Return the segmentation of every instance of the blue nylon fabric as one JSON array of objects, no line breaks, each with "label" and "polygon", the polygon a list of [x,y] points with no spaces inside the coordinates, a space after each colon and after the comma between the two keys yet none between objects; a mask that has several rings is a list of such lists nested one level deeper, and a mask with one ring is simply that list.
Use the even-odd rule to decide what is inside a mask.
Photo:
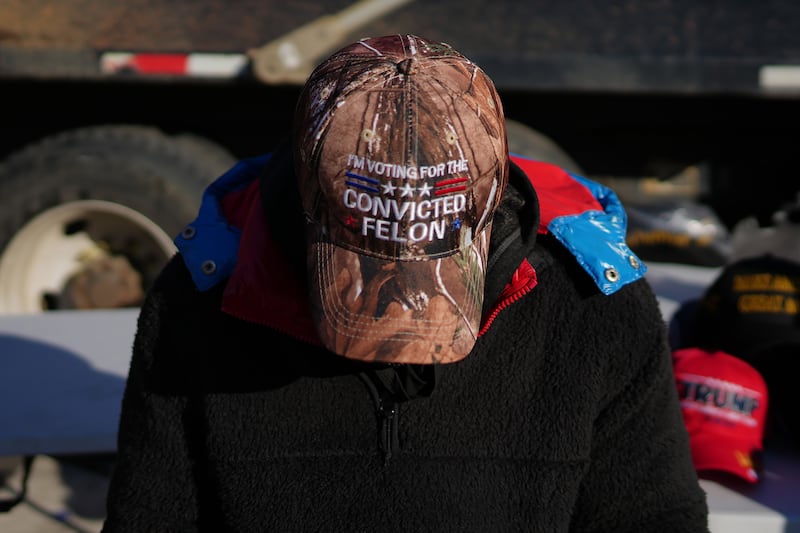
[{"label": "blue nylon fabric", "polygon": [[568,174],[589,189],[602,206],[604,211],[587,211],[579,214],[557,217],[550,222],[548,229],[571,253],[592,278],[603,294],[610,295],[625,285],[643,277],[647,270],[646,265],[631,251],[626,242],[627,216],[621,203],[613,191],[603,185],[577,175],[570,173]]},{"label": "blue nylon fabric", "polygon": [[[226,194],[246,185],[258,176],[271,156],[267,155],[242,160],[208,186],[203,194],[198,216],[186,227],[194,229],[190,239],[185,230],[175,237],[174,242],[181,253],[197,288],[202,291],[209,289],[232,274],[237,260],[241,231],[229,224],[223,215],[219,200]],[[215,266],[212,272],[204,271],[203,266],[212,260]]]}]

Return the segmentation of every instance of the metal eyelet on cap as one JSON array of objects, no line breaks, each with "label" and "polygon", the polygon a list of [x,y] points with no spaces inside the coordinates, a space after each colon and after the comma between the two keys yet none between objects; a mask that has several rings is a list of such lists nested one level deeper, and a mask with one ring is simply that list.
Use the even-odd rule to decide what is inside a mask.
[{"label": "metal eyelet on cap", "polygon": [[613,283],[619,281],[620,277],[619,273],[616,268],[612,267],[606,269],[604,273],[605,277],[608,281]]},{"label": "metal eyelet on cap", "polygon": [[196,231],[195,227],[191,226],[187,226],[182,230],[181,235],[181,237],[187,240],[191,239],[196,235]]},{"label": "metal eyelet on cap", "polygon": [[207,260],[202,263],[201,268],[202,272],[207,275],[211,275],[215,272],[217,268],[216,263],[212,260]]}]

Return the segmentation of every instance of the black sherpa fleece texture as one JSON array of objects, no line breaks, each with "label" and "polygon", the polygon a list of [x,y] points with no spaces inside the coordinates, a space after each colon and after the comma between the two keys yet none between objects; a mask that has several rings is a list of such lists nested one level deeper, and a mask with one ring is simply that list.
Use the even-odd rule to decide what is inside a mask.
[{"label": "black sherpa fleece texture", "polygon": [[149,293],[140,315],[120,426],[117,462],[110,488],[104,532],[482,532],[707,532],[707,505],[689,455],[688,438],[680,414],[664,323],[654,294],[644,279],[630,284],[611,296],[601,295],[573,259],[556,243],[540,237],[531,259],[538,272],[538,287],[501,313],[465,360],[440,367],[432,393],[396,406],[396,448],[389,454],[383,444],[387,426],[363,376],[375,370],[370,364],[353,362],[307,345],[265,327],[238,320],[220,311],[221,286],[204,293],[196,290],[179,255],[172,260]]}]

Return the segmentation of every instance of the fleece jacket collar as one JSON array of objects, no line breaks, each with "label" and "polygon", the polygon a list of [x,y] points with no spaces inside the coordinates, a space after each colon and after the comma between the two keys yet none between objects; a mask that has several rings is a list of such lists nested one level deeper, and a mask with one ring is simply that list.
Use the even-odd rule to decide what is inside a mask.
[{"label": "fleece jacket collar", "polygon": [[[263,212],[260,182],[272,155],[268,154],[241,161],[205,189],[198,217],[174,239],[199,291],[207,290],[227,279],[222,306],[225,312],[241,319],[266,325],[309,343],[319,344],[311,318],[310,304],[307,299],[303,272],[285,256],[270,230],[270,222]],[[646,267],[625,243],[627,216],[616,195],[608,188],[585,178],[567,172],[556,166],[512,154],[512,169],[525,176],[538,198],[538,234],[551,234],[571,252],[603,294],[610,294],[645,275]],[[484,333],[498,312],[537,285],[536,272],[524,258],[485,315],[480,334]]]}]

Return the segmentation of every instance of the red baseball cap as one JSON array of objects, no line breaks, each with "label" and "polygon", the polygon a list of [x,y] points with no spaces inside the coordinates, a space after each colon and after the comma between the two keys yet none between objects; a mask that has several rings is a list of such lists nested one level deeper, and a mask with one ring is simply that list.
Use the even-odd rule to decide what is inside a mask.
[{"label": "red baseball cap", "polygon": [[722,351],[711,351],[692,347],[673,351],[673,368],[684,421],[689,434],[692,458],[696,470],[727,472],[753,483],[758,482],[768,402],[768,391],[765,381],[759,372],[745,361]]}]

